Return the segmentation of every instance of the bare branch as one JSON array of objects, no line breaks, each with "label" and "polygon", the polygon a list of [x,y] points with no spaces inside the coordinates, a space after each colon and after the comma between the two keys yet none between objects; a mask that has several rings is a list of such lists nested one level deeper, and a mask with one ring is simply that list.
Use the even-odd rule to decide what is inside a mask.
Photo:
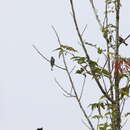
[{"label": "bare branch", "polygon": [[52,24],[52,28],[54,32],[56,35],[59,45],[61,46],[61,42],[58,34],[54,26]]},{"label": "bare branch", "polygon": [[110,91],[107,91],[107,88],[106,83],[103,76],[102,75],[102,79],[104,86],[104,88],[106,92],[107,93]]},{"label": "bare branch", "polygon": [[80,107],[80,108],[82,111],[84,115],[92,129],[93,130],[94,130],[94,128],[91,122],[84,109],[80,101],[77,93],[75,87],[71,76],[68,69],[65,59],[64,54],[62,54],[63,58],[63,60],[66,70],[67,74],[69,78],[69,80],[71,84],[71,86],[73,90],[77,101]]},{"label": "bare branch", "polygon": [[121,127],[122,129],[124,127],[128,120],[128,118]]},{"label": "bare branch", "polygon": [[[66,97],[70,96],[68,97],[76,97],[70,93],[72,92],[69,92],[63,88],[57,80],[56,78],[54,79],[56,83],[63,92],[69,96]],[[66,96],[66,95],[65,94],[65,96]]]},{"label": "bare branch", "polygon": [[101,32],[102,30],[102,25],[98,15],[94,4],[93,1],[94,0],[89,0],[91,4],[94,14],[98,23],[100,27]]},{"label": "bare branch", "polygon": [[32,46],[37,52],[40,56],[48,62],[50,63],[50,60],[45,57],[36,47],[34,44]]},{"label": "bare branch", "polygon": [[122,104],[122,107],[120,111],[121,115],[123,112],[126,100],[126,99],[125,97],[122,101],[121,106]]},{"label": "bare branch", "polygon": [[71,69],[70,74],[72,73],[76,66],[76,65]]},{"label": "bare branch", "polygon": [[[37,46],[33,45],[32,46],[37,52],[40,56],[48,62],[50,63],[50,60],[45,57],[36,47]],[[54,65],[54,66],[63,70],[64,70],[66,69],[55,64]]]},{"label": "bare branch", "polygon": [[86,24],[81,34],[82,37],[87,27],[87,24]]},{"label": "bare branch", "polygon": [[81,120],[84,125],[90,130],[92,129],[87,125],[83,119]]},{"label": "bare branch", "polygon": [[79,100],[81,100],[84,90],[86,78],[86,76],[84,76],[82,88]]},{"label": "bare branch", "polygon": [[130,37],[130,33],[129,35],[123,40],[126,40]]}]

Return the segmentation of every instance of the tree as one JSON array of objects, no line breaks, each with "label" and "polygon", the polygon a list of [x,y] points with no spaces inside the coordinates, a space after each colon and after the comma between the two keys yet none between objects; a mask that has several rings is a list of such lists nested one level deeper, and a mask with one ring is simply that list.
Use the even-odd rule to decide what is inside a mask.
[{"label": "tree", "polygon": [[[65,95],[70,97],[75,98],[84,116],[88,123],[87,127],[91,130],[121,130],[124,125],[122,120],[130,115],[130,112],[124,113],[124,106],[126,105],[126,101],[129,97],[130,79],[130,58],[120,56],[120,48],[123,46],[128,46],[127,41],[130,36],[129,34],[125,39],[120,36],[120,14],[121,4],[122,4],[120,0],[105,0],[104,2],[105,6],[104,11],[104,17],[103,21],[101,21],[98,14],[93,0],[89,0],[96,19],[98,24],[99,24],[100,30],[105,41],[104,48],[99,47],[98,44],[91,43],[86,41],[83,36],[86,29],[86,25],[82,33],[77,22],[77,20],[73,0],[69,0],[71,6],[72,16],[74,23],[75,28],[80,42],[79,46],[81,46],[82,50],[78,50],[70,45],[69,46],[62,43],[58,34],[54,26],[52,26],[57,38],[59,45],[60,46],[54,50],[58,52],[59,60],[63,63],[64,67],[62,67],[53,62],[53,66],[54,66],[66,72],[72,89],[68,90],[64,89],[57,79],[55,79],[57,84],[64,93]],[[81,100],[83,93],[85,85],[85,81],[87,77],[91,77],[95,82],[97,86],[101,92],[101,96],[99,97],[99,101],[94,103],[89,104],[91,110],[95,112],[88,115],[85,108],[82,104]],[[80,75],[81,79],[83,77],[81,93],[77,91],[75,82],[72,76],[76,74]],[[88,47],[96,49],[95,53],[103,57],[104,61],[92,58],[88,51]],[[33,45],[34,49],[48,62],[50,62],[52,67],[52,60],[47,59],[36,47],[37,46]],[[71,68],[68,61],[69,59],[72,64],[73,62],[73,67]],[[97,120],[97,125],[94,124],[92,119]],[[84,51],[84,55],[80,55],[80,51]],[[125,83],[122,87],[121,82]],[[111,21],[112,18],[114,22]]]}]

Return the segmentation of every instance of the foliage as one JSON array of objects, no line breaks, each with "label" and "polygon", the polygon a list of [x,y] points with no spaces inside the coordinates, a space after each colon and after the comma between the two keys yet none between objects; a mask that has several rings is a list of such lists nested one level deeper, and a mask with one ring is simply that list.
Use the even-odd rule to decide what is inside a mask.
[{"label": "foliage", "polygon": [[[71,9],[72,11],[72,15],[76,29],[80,44],[84,53],[84,55],[79,54],[80,50],[73,47],[61,43],[59,36],[54,27],[52,27],[57,37],[58,43],[59,43],[59,47],[55,49],[58,53],[59,61],[62,57],[64,68],[55,64],[55,66],[66,71],[69,81],[71,85],[71,90],[70,92],[66,90],[61,86],[56,79],[56,82],[66,95],[70,97],[76,98],[76,99],[83,114],[86,119],[91,130],[95,130],[96,129],[92,122],[93,119],[98,121],[96,126],[98,130],[121,130],[123,126],[122,119],[126,119],[130,114],[129,112],[125,113],[123,112],[126,101],[129,97],[130,79],[130,58],[120,56],[120,51],[119,49],[123,46],[128,46],[125,42],[130,36],[129,34],[126,38],[120,37],[119,27],[120,11],[121,5],[121,1],[117,0],[105,0],[104,19],[101,23],[101,21],[96,10],[93,0],[89,0],[95,15],[97,21],[100,27],[100,30],[105,41],[105,49],[103,49],[96,44],[88,42],[83,37],[83,32],[81,35],[77,21],[74,7],[73,0],[70,0]],[[89,108],[90,108],[92,112],[88,117],[88,115],[84,107],[83,107],[81,99],[83,94],[85,83],[86,78],[91,76],[95,83],[96,81],[97,86],[101,92],[101,96],[99,97],[98,102],[93,103],[89,104]],[[83,85],[81,91],[80,96],[76,89],[76,86],[73,79],[72,74],[84,75]],[[97,59],[93,59],[88,52],[88,46],[95,49],[97,54],[105,58],[105,63],[101,60]],[[67,62],[65,58],[69,58],[70,61],[73,62],[73,68],[70,72],[70,67]],[[123,80],[124,86],[119,85]],[[111,18],[113,18],[115,22],[111,22]]]}]

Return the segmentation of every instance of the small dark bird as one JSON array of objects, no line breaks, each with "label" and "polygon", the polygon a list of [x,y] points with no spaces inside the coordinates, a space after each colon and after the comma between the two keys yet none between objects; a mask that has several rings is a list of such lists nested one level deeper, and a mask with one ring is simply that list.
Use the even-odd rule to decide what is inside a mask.
[{"label": "small dark bird", "polygon": [[124,40],[123,38],[119,36],[119,40],[118,38],[120,44],[124,43],[127,47],[128,44],[125,42],[125,38]]},{"label": "small dark bird", "polygon": [[55,63],[55,61],[54,57],[51,57],[50,63],[51,65],[51,69],[53,72],[53,67]]},{"label": "small dark bird", "polygon": [[43,128],[37,128],[37,130],[43,130]]}]

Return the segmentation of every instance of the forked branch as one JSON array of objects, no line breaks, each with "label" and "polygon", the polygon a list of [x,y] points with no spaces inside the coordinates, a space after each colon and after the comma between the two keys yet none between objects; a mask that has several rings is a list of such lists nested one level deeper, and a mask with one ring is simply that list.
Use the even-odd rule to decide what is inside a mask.
[{"label": "forked branch", "polygon": [[73,1],[74,0],[70,0],[70,1],[72,12],[73,19],[77,33],[79,38],[84,52],[89,64],[90,69],[95,80],[97,84],[101,91],[104,95],[109,101],[114,102],[112,98],[105,92],[100,82],[96,76],[94,71],[93,70],[92,66],[91,65],[91,60],[89,56],[86,48],[84,44],[84,42],[81,35],[77,22],[74,8]]}]

